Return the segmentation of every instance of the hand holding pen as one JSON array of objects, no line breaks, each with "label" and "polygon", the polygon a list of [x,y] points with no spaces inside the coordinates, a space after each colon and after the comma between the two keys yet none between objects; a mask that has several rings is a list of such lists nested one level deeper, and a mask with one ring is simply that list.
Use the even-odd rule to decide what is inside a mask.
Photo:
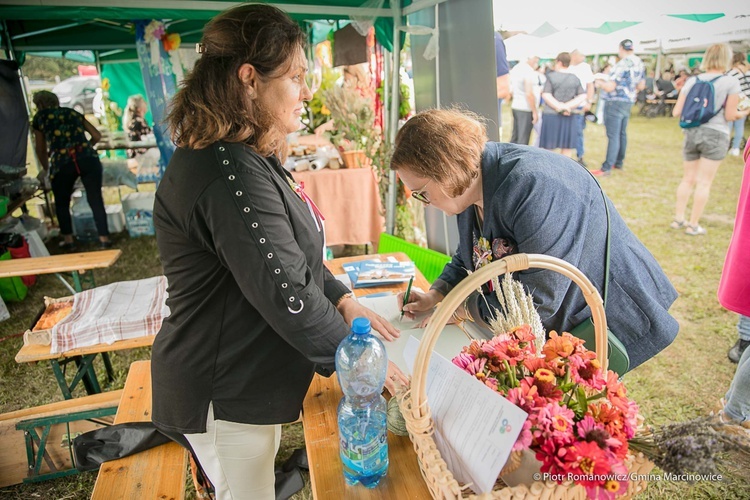
[{"label": "hand holding pen", "polygon": [[404,310],[404,306],[409,302],[409,298],[414,278],[413,274],[410,278],[407,288],[407,289],[404,295],[401,310],[400,320],[402,320],[405,312]]},{"label": "hand holding pen", "polygon": [[400,293],[397,298],[399,304],[401,305],[402,315],[412,320],[417,313],[427,312],[432,311],[435,306],[443,299],[443,295],[433,288],[430,292],[424,293],[414,290],[410,291],[408,295],[404,292]]}]

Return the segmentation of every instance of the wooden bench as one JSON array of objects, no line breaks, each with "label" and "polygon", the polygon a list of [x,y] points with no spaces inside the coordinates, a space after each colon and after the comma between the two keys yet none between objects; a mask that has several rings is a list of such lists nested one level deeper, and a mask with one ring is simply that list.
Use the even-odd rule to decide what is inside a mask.
[{"label": "wooden bench", "polygon": [[72,439],[80,433],[91,431],[110,424],[119,404],[123,391],[118,390],[16,411],[0,415],[0,484],[0,488],[22,482],[35,482],[77,473],[71,458]]},{"label": "wooden bench", "polygon": [[[97,379],[93,364],[97,355],[101,354],[107,375],[111,382],[113,375],[113,371],[108,353],[113,351],[143,347],[150,347],[155,339],[156,335],[150,335],[115,342],[111,344],[99,344],[74,349],[60,353],[52,353],[49,345],[23,345],[14,358],[17,363],[30,363],[48,360],[64,397],[68,399],[72,398],[72,393],[79,382],[83,382],[88,393],[91,394],[101,392]],[[69,383],[62,368],[69,362],[75,362],[77,370]]]},{"label": "wooden bench", "polygon": [[[176,443],[170,442],[125,458],[106,462],[101,466],[92,495],[92,500],[184,499],[188,459],[187,450]],[[126,382],[122,399],[115,420],[116,424],[130,422],[151,422],[152,399],[150,361],[137,361],[131,365]]]},{"label": "wooden bench", "polygon": [[[112,266],[122,254],[120,249],[56,255],[46,257],[26,258],[0,261],[0,278],[46,274],[56,274],[72,293],[83,291],[83,282],[88,282],[91,287],[95,286],[92,270]],[[72,273],[73,287],[62,277],[60,273]]]}]

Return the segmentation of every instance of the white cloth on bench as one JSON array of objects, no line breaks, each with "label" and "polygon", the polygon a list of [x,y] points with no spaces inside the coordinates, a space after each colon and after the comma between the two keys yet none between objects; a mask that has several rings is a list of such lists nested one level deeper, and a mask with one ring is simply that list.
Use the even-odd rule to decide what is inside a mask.
[{"label": "white cloth on bench", "polygon": [[75,294],[72,312],[52,328],[51,337],[51,353],[62,353],[72,349],[104,343],[110,344],[116,341],[158,334],[163,319],[171,313],[165,303],[167,281],[164,275],[146,279],[114,283]]}]

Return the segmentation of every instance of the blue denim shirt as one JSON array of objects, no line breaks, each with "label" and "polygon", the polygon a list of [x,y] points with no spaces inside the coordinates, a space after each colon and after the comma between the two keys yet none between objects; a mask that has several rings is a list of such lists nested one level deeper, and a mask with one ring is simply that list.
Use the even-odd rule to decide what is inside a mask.
[{"label": "blue denim shirt", "polygon": [[[494,259],[513,251],[555,256],[567,261],[580,269],[601,292],[604,279],[604,264],[607,224],[602,193],[596,180],[575,161],[551,152],[526,146],[488,142],[481,161],[484,207],[483,227],[478,229],[473,206],[458,215],[459,248],[433,287],[446,294],[474,269],[474,242],[480,235],[488,240]],[[630,230],[608,198],[611,226],[610,277],[606,309],[608,325],[628,351],[632,369],[657,354],[674,340],[680,325],[667,311],[677,297],[676,291],[650,252]],[[565,276],[546,270],[531,269],[516,274],[515,278],[520,280],[532,294],[546,330],[568,331],[591,315],[579,288]],[[489,318],[487,303],[498,308],[497,298],[485,288],[485,301],[478,298],[470,305],[475,313]]]}]

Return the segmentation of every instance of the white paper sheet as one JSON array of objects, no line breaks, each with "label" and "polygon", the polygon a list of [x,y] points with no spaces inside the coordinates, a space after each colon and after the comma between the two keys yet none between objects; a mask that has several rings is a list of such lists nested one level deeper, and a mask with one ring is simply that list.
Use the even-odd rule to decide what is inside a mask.
[{"label": "white paper sheet", "polygon": [[[472,489],[479,494],[491,491],[499,474],[506,462],[526,418],[526,413],[436,352],[432,352],[427,377],[427,398],[435,425],[435,440],[442,457],[457,480],[462,483],[472,483]],[[403,353],[411,373],[420,342],[415,337],[410,336]]]}]

